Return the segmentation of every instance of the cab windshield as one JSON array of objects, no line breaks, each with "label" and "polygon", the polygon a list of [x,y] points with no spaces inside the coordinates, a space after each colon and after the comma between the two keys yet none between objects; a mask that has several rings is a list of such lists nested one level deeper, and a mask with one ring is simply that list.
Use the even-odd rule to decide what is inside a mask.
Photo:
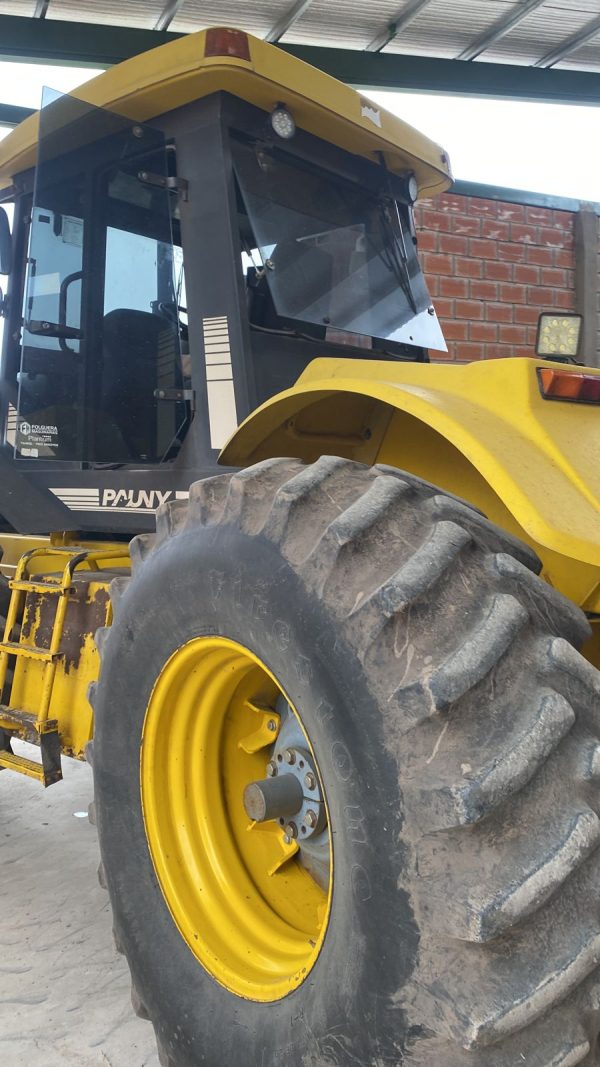
[{"label": "cab windshield", "polygon": [[419,264],[409,222],[408,207],[385,190],[378,195],[326,171],[301,162],[277,148],[234,140],[232,146],[235,170],[252,233],[246,234],[247,252],[253,267],[265,279],[279,317],[403,344],[439,348],[446,347],[436,318],[429,310],[432,304]]}]

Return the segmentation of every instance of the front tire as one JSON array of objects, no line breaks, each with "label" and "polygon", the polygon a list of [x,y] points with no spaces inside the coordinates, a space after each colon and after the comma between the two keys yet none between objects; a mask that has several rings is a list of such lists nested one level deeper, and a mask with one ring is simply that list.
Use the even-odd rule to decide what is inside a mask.
[{"label": "front tire", "polygon": [[[534,554],[463,503],[403,472],[326,457],[307,467],[295,460],[275,460],[193,485],[189,505],[169,504],[158,514],[156,542],[143,536],[132,543],[133,579],[114,584],[115,623],[102,640],[102,674],[95,700],[94,768],[98,832],[117,936],[129,960],[138,1008],[155,1025],[163,1062],[179,1067],[232,1064],[248,1067],[397,1067],[402,1064],[436,1067],[558,1067],[599,1062],[596,1049],[600,925],[596,902],[600,821],[597,816],[598,728],[591,708],[600,691],[599,675],[575,650],[589,634],[583,614],[539,579]],[[224,979],[214,939],[203,956],[185,936],[171,885],[182,854],[162,836],[159,860],[143,801],[147,718],[166,666],[192,641],[230,641],[257,659],[297,715],[315,758],[326,801],[332,854],[332,885],[317,951],[305,959],[305,975],[266,999],[243,993],[239,982]],[[161,744],[175,746],[176,700],[161,711]],[[221,923],[249,937],[223,886]],[[212,790],[232,793],[221,756]],[[225,828],[228,845],[243,797],[234,796]],[[196,780],[187,756],[180,765],[184,789]],[[155,774],[163,808],[171,794]]]}]

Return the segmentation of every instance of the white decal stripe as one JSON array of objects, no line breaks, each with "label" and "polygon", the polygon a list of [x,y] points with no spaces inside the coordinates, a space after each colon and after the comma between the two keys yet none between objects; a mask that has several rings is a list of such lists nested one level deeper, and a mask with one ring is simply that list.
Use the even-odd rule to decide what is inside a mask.
[{"label": "white decal stripe", "polygon": [[5,437],[6,443],[14,447],[16,443],[16,434],[18,419],[17,411],[9,401]]},{"label": "white decal stripe", "polygon": [[59,500],[80,500],[82,504],[99,504],[100,502],[97,496],[80,496],[76,493],[58,493]]},{"label": "white decal stripe", "polygon": [[211,446],[214,449],[220,449],[238,426],[235,397],[227,316],[203,318],[203,324],[205,363]]}]

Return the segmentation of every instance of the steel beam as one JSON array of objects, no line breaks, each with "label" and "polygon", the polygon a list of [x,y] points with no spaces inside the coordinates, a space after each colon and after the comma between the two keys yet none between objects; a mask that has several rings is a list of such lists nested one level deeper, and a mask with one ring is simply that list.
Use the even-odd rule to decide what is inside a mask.
[{"label": "steel beam", "polygon": [[600,34],[600,15],[589,22],[579,31],[568,38],[537,61],[533,66],[547,68],[560,61]]},{"label": "steel beam", "polygon": [[[357,88],[425,92],[600,105],[600,73],[573,70],[547,69],[495,63],[475,63],[429,57],[284,44],[279,47]],[[180,38],[184,34],[143,29],[25,18],[14,16],[0,16],[0,58],[95,67],[108,66],[167,42]]]},{"label": "steel beam", "polygon": [[30,18],[8,15],[0,15],[0,59],[19,60],[78,66],[108,66],[167,42],[178,39],[182,34],[165,31],[89,23]]},{"label": "steel beam", "polygon": [[266,34],[264,39],[270,43],[277,43],[300,18],[311,4],[313,0],[297,0],[281,17]]},{"label": "steel beam", "polygon": [[27,108],[14,105],[0,103],[0,127],[13,126],[17,125],[30,115],[34,113],[32,109]]},{"label": "steel beam", "polygon": [[366,51],[373,52],[379,52],[419,15],[424,8],[432,1],[430,0],[409,0],[402,10],[385,25],[369,43],[366,47]]},{"label": "steel beam", "polygon": [[533,11],[541,6],[544,0],[526,0],[522,3],[518,3],[505,14],[498,19],[491,27],[480,35],[455,58],[461,60],[472,60],[484,52],[494,43],[502,38],[521,22]]},{"label": "steel beam", "polygon": [[167,30],[173,19],[183,5],[186,0],[166,0],[161,12],[154,26],[154,31],[162,31]]},{"label": "steel beam", "polygon": [[281,44],[282,49],[323,70],[342,81],[364,90],[401,90],[509,99],[594,105],[600,105],[600,73],[572,70],[544,69],[508,64],[466,62],[455,60],[380,52],[375,54],[364,51],[347,50],[312,46]]}]

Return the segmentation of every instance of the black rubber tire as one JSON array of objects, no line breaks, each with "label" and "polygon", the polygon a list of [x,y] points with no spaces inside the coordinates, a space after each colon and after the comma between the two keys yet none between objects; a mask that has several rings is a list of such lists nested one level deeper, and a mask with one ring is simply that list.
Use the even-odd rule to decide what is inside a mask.
[{"label": "black rubber tire", "polygon": [[[531,550],[485,520],[476,510],[403,472],[326,457],[307,467],[296,460],[275,460],[193,485],[188,504],[168,504],[158,514],[156,542],[146,535],[132,542],[133,579],[114,583],[115,625],[101,634],[102,676],[93,700],[96,713],[94,768],[98,833],[117,937],[130,963],[138,1010],[156,1026],[163,1063],[178,1067],[399,1067],[571,1067],[598,1063],[600,924],[598,902],[600,824],[598,808],[600,674],[576,651],[590,631],[581,611],[537,577],[539,562]],[[274,673],[300,713],[320,765],[334,833],[334,896],[328,930],[320,956],[304,985],[281,1001],[266,1006],[237,998],[218,985],[193,958],[172,921],[156,879],[145,837],[139,794],[140,730],[153,683],[170,653],[194,635],[226,635],[254,649]]]}]

